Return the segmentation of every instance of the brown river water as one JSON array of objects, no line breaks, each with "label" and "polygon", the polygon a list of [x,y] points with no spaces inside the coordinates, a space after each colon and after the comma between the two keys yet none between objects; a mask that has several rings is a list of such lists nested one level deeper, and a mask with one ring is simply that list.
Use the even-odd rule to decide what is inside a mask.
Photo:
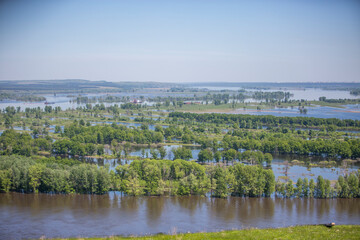
[{"label": "brown river water", "polygon": [[187,197],[137,197],[121,196],[120,193],[112,192],[105,195],[72,195],[50,194],[24,194],[18,193],[0,194],[0,239],[22,239],[46,237],[86,237],[120,235],[141,235],[161,233],[218,231],[230,229],[259,228],[273,228],[307,224],[318,224],[332,222],[339,224],[360,224],[360,199],[298,199],[268,198],[252,198],[230,197],[226,199],[193,196]]}]

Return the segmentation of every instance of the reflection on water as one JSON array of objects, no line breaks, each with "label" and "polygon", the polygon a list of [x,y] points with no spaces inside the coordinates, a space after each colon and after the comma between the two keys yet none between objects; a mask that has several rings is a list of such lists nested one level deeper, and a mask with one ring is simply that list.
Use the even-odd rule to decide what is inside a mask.
[{"label": "reflection on water", "polygon": [[83,237],[156,233],[160,232],[169,233],[175,228],[179,232],[216,231],[227,229],[236,229],[254,227],[262,228],[271,227],[281,227],[300,224],[313,224],[326,223],[332,221],[338,224],[358,224],[360,220],[360,199],[294,199],[272,198],[247,198],[231,197],[224,199],[190,196],[192,197],[134,197],[122,196],[116,192],[112,192],[106,195],[74,195],[24,194],[15,193],[7,194],[0,194],[0,231],[4,239],[38,238],[44,235],[48,237]]}]

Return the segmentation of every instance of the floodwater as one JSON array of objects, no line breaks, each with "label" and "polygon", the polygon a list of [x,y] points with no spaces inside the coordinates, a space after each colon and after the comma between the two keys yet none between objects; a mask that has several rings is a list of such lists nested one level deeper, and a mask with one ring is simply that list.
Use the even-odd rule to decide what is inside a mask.
[{"label": "floodwater", "polygon": [[301,114],[299,109],[295,107],[293,108],[290,107],[286,108],[279,108],[258,110],[246,109],[238,109],[230,113],[237,114],[262,115],[271,115],[279,117],[304,117],[327,118],[332,118],[345,119],[360,120],[360,105],[356,104],[352,105],[344,105],[343,108],[339,108],[322,106],[316,106],[306,107],[308,113],[304,114]]},{"label": "floodwater", "polygon": [[301,224],[321,224],[331,222],[338,224],[358,224],[360,220],[360,199],[297,199],[267,198],[252,198],[230,197],[226,199],[193,196],[187,197],[136,197],[122,196],[115,191],[105,195],[76,195],[24,194],[18,193],[0,194],[0,230],[2,239],[24,239],[45,237],[52,238],[85,237],[123,235],[141,235],[161,233],[168,233],[212,231],[217,231],[229,229],[240,229],[253,227],[264,228],[284,227]]},{"label": "floodwater", "polygon": [[[288,99],[293,100],[302,100],[302,99],[310,101],[315,100],[319,100],[320,97],[325,97],[328,99],[355,99],[360,98],[360,96],[352,95],[351,96],[350,91],[338,90],[326,90],[318,88],[306,88],[302,89],[282,88],[276,88],[272,89],[264,89],[260,90],[248,89],[244,89],[248,92],[262,91],[263,92],[274,92],[278,91],[289,92],[293,95]],[[242,89],[244,88],[238,87],[217,87],[206,86],[197,88],[204,88],[215,91],[228,90],[233,91],[237,91]]]},{"label": "floodwater", "polygon": [[[37,102],[26,102],[11,100],[6,100],[0,101],[0,109],[2,110],[9,106],[12,106],[16,108],[19,107],[21,108],[21,111],[23,111],[27,108],[35,108],[39,107],[43,109],[47,106],[52,106],[53,108],[57,107],[61,107],[62,110],[71,109],[75,109],[78,107],[84,107],[87,105],[84,103],[79,103],[79,105],[76,101],[72,101],[73,97],[68,97],[64,95],[59,95],[55,96],[51,95],[45,95],[47,94],[43,95],[45,97],[47,102],[48,102],[52,103],[50,105],[46,105],[44,102],[46,101]],[[119,102],[115,102],[111,103],[107,102],[103,102],[104,106],[107,107],[115,105],[115,104],[120,105],[123,103]],[[144,102],[144,104],[151,105],[155,104],[154,103],[154,102]],[[96,97],[104,96],[104,94],[95,94],[92,96],[98,96]],[[97,102],[96,103],[92,103],[92,105],[100,104],[102,103]],[[90,96],[90,94],[84,94],[81,96]]]},{"label": "floodwater", "polygon": [[[329,180],[337,180],[340,175],[344,176],[353,172],[357,172],[360,167],[360,162],[346,163],[340,159],[321,156],[313,156],[290,154],[273,154],[273,160],[270,168],[273,170],[276,180],[280,177],[285,177],[296,182],[298,178],[306,178],[315,180],[320,175]],[[86,158],[86,161],[101,166],[108,164],[110,170],[114,170],[120,164],[130,164],[133,160],[117,159],[108,159]],[[134,147],[128,156],[135,156],[149,158],[151,157],[150,148]],[[166,155],[164,159],[168,159],[172,160],[174,156],[172,152],[173,148],[181,147],[183,145],[170,145],[164,147],[166,151]],[[192,151],[192,157],[190,160],[196,161],[201,148],[194,146],[184,146]],[[337,163],[330,167],[320,165],[309,167],[305,163],[319,164],[322,161],[334,161]],[[303,162],[304,164],[300,165],[290,164],[294,160],[298,160]],[[107,153],[112,155],[111,149],[106,149]],[[244,151],[244,149],[239,149],[239,151]],[[215,163],[214,159],[212,162]]]},{"label": "floodwater", "polygon": [[[261,90],[265,92],[280,91],[290,92],[292,95],[289,100],[306,100],[308,101],[317,100],[321,97],[325,97],[328,99],[356,99],[360,98],[360,96],[351,95],[349,91],[337,90],[326,90],[315,88],[306,88],[301,90],[297,89],[290,89],[282,90],[277,89]],[[77,104],[76,101],[69,101],[74,98],[66,96],[69,94],[59,94],[55,96],[51,94],[43,94],[47,102],[54,103],[49,106],[55,107],[59,106],[63,109],[74,109],[81,106],[83,107],[87,104]],[[146,98],[150,98],[174,96],[175,93],[164,92],[160,91],[148,92],[138,91],[140,92],[130,93],[125,92],[119,93],[113,93],[108,95],[117,96],[126,96],[131,98],[129,99],[134,99],[138,98],[142,96]],[[0,109],[4,109],[8,106],[21,107],[22,112],[26,107],[32,108],[39,107],[43,109],[46,105],[42,102],[24,102],[12,100],[5,100],[0,102]],[[101,93],[96,94],[81,94],[81,96],[94,97],[104,97],[108,94]],[[194,94],[184,93],[176,93],[176,96],[181,97],[192,97]],[[223,88],[215,87],[205,87],[211,90],[223,90]],[[104,103],[105,106],[110,106],[116,104],[121,104],[121,102],[116,102],[114,103]],[[205,95],[205,92],[199,92],[195,95],[200,96]],[[226,88],[224,89],[231,90],[239,90],[239,88]],[[146,102],[147,105],[153,105],[155,102]],[[255,91],[252,89],[247,89],[249,91]],[[252,99],[253,101],[257,102],[256,100]],[[250,101],[248,99],[246,102]],[[74,95],[78,96],[77,94]]]},{"label": "floodwater", "polygon": [[[359,163],[353,163],[334,166],[329,167],[323,166],[308,167],[304,165],[296,165],[292,164],[287,160],[276,158],[274,158],[270,168],[274,173],[276,179],[286,177],[286,179],[290,179],[295,182],[300,178],[304,178],[313,179],[316,181],[317,177],[320,175],[329,180],[337,180],[340,175],[343,176],[347,175],[351,173],[356,173],[359,168]],[[118,165],[130,164],[133,160],[117,159],[105,159],[87,158],[85,162],[96,164],[99,166],[103,166],[108,163],[109,168],[114,171]],[[311,161],[312,163],[316,163],[316,161]]]},{"label": "floodwater", "polygon": [[85,104],[77,104],[74,102],[70,102],[68,101],[72,99],[70,98],[69,98],[64,95],[52,96],[54,95],[44,95],[44,96],[48,102],[54,103],[55,104],[47,105],[43,103],[46,101],[38,102],[25,102],[12,100],[8,100],[0,101],[0,109],[4,109],[9,106],[12,106],[16,108],[19,107],[21,108],[21,111],[23,111],[27,108],[35,108],[39,107],[44,110],[45,106],[60,107],[63,109],[68,109],[68,108],[72,109],[76,109],[76,108],[81,106],[85,106]]},{"label": "floodwater", "polygon": [[290,89],[282,90],[276,89],[266,90],[262,90],[265,92],[269,92],[280,91],[289,92],[293,95],[288,99],[293,100],[302,100],[302,99],[310,101],[314,100],[318,101],[320,97],[325,97],[328,99],[355,99],[359,98],[359,96],[353,95],[350,94],[350,91],[336,90],[325,90],[317,88],[306,88],[302,89]]},{"label": "floodwater", "polygon": [[[306,117],[329,118],[349,119],[360,120],[360,107],[358,103],[354,105],[345,105],[344,108],[323,107],[319,106],[311,107],[306,107],[307,111],[307,114],[300,114],[300,110],[296,107],[292,108],[284,108],[266,109],[259,111],[258,110],[238,109],[232,113],[239,114],[262,115],[270,115],[282,117],[284,116],[291,117],[296,117],[301,116]],[[312,88],[303,90],[293,89],[287,90],[294,95],[289,99],[298,100],[318,100],[318,98],[324,96],[329,99],[353,99],[360,98],[359,96],[350,95],[349,91],[324,90]],[[75,109],[78,107],[85,107],[85,104],[78,104],[75,102],[70,102],[71,98],[70,98],[63,94],[56,95],[58,96],[48,95],[44,95],[48,102],[55,103],[48,106],[57,107],[61,107],[61,109]],[[24,102],[4,100],[5,101],[0,101],[0,109],[4,109],[8,106],[21,107],[21,111],[23,111],[27,108],[35,108],[39,107],[43,109],[46,105],[42,102]],[[154,92],[145,94],[142,92],[137,93],[132,93],[131,97],[136,98],[141,95],[147,97],[168,96],[170,93],[158,92]],[[103,94],[83,94],[83,96],[97,96],[95,97],[106,96]],[[114,103],[103,103],[107,107],[117,104],[118,105],[123,103],[116,102]],[[153,105],[155,102],[146,102],[147,105]],[[276,91],[274,90],[265,90],[268,91]],[[117,95],[116,93],[111,95]]]}]

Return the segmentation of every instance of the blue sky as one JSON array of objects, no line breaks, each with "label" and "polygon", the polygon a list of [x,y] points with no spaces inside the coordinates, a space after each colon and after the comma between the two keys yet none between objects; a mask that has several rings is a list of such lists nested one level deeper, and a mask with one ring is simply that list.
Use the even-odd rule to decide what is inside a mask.
[{"label": "blue sky", "polygon": [[184,82],[224,81],[231,82],[258,81],[294,82],[305,81],[360,81],[360,0],[299,0],[257,1],[183,0],[179,1],[133,0],[126,1],[116,0],[31,0],[14,0],[10,1],[2,0],[0,4],[0,80],[81,78],[90,80]]}]

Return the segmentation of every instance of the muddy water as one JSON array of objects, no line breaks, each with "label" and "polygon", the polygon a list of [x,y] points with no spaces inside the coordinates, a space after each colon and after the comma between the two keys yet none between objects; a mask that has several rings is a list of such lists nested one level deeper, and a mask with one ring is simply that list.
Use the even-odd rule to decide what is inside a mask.
[{"label": "muddy water", "polygon": [[139,235],[160,233],[211,231],[217,231],[227,229],[282,227],[300,224],[311,224],[326,223],[332,221],[338,224],[360,224],[360,199],[332,199],[328,200],[314,199],[245,198],[233,197],[226,199],[221,199],[202,197],[132,197],[122,196],[118,193],[112,192],[106,195],[99,196],[95,195],[74,195],[24,194],[17,193],[5,194],[0,194],[0,239],[9,239],[38,238],[43,236],[50,237],[83,237],[121,235]]}]

